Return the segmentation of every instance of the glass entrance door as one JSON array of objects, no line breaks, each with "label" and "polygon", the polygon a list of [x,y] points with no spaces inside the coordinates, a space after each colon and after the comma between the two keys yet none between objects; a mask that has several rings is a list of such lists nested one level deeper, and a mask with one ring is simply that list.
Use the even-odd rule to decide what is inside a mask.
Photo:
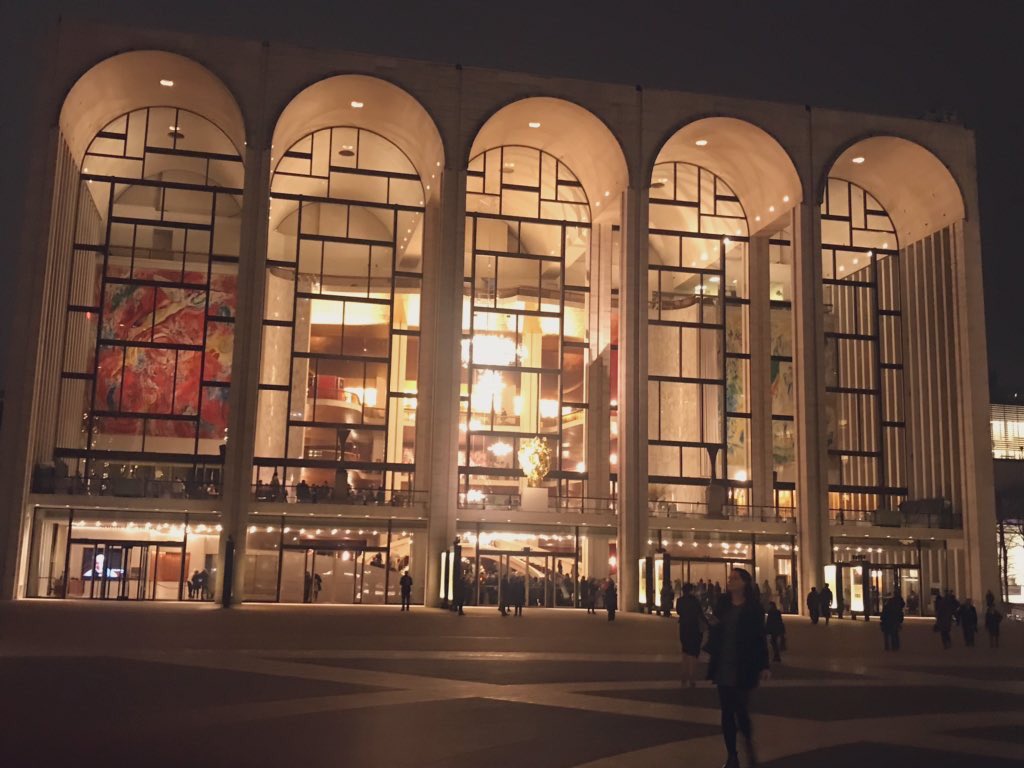
[{"label": "glass entrance door", "polygon": [[68,578],[66,598],[138,600],[180,599],[182,588],[182,547],[143,541],[111,541],[87,539],[72,539],[68,551]]},{"label": "glass entrance door", "polygon": [[281,602],[340,604],[386,604],[390,578],[398,578],[388,569],[386,548],[349,546],[342,543],[336,546],[318,546],[314,548],[287,545],[282,552],[281,577],[278,598]]}]

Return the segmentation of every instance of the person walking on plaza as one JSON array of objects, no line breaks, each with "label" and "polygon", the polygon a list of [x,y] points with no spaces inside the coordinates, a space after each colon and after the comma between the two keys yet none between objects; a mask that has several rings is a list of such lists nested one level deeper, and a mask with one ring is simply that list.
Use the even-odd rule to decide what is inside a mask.
[{"label": "person walking on plaza", "polygon": [[679,635],[681,645],[683,674],[682,683],[684,687],[694,687],[696,679],[696,666],[701,650],[703,635],[706,623],[699,600],[693,593],[693,584],[687,583],[682,586],[682,593],[676,604],[676,611],[678,615]]},{"label": "person walking on plaza", "polygon": [[608,616],[608,621],[614,621],[617,608],[617,592],[614,580],[609,579],[605,592],[605,605]]},{"label": "person walking on plaza", "polygon": [[990,648],[999,648],[999,643],[1000,625],[1003,618],[1002,614],[996,609],[994,594],[989,590],[986,595],[986,607],[984,621],[985,628],[988,635]]},{"label": "person walking on plaza", "polygon": [[940,634],[942,645],[944,649],[948,650],[952,645],[950,636],[955,610],[951,605],[950,601],[938,595],[935,602],[935,608],[936,618],[934,630]]},{"label": "person walking on plaza", "polygon": [[971,648],[975,647],[975,638],[978,628],[978,615],[972,599],[968,597],[960,607],[959,611],[960,617],[960,624],[963,634],[965,646]]},{"label": "person walking on plaza", "polygon": [[895,598],[891,598],[884,603],[880,618],[881,630],[883,634],[885,651],[898,651],[900,647],[900,632],[902,627],[903,615],[902,608]]},{"label": "person walking on plaza", "polygon": [[591,584],[589,579],[582,577],[581,576],[579,586],[581,607],[585,608],[588,614],[592,613],[591,606],[592,608]]},{"label": "person walking on plaza", "polygon": [[724,768],[740,768],[737,746],[737,732],[743,735],[750,765],[757,765],[749,708],[750,695],[760,681],[768,679],[770,666],[765,631],[765,615],[759,604],[755,601],[752,578],[749,572],[736,567],[731,571],[727,584],[727,590],[714,609],[715,621],[711,627],[708,647],[710,658],[707,677],[717,686],[721,711],[722,732],[728,756]]},{"label": "person walking on plaza", "polygon": [[833,594],[827,582],[819,594],[819,615],[824,618],[827,627],[829,623],[831,614],[831,605],[833,598]]},{"label": "person walking on plaza", "polygon": [[769,639],[772,651],[772,660],[775,662],[781,662],[780,649],[785,649],[785,628],[782,615],[775,602],[769,602],[766,616],[765,629]]},{"label": "person walking on plaza", "polygon": [[502,576],[500,580],[499,591],[498,609],[502,616],[507,616],[509,606],[511,602],[510,597],[511,584],[507,576]]},{"label": "person walking on plaza", "polygon": [[818,623],[820,612],[820,597],[816,587],[812,587],[806,598],[806,603],[809,613],[810,619],[812,624],[817,625]]},{"label": "person walking on plaza", "polygon": [[411,591],[413,584],[413,580],[407,569],[403,574],[400,580],[401,600],[401,611],[409,611],[411,608]]}]

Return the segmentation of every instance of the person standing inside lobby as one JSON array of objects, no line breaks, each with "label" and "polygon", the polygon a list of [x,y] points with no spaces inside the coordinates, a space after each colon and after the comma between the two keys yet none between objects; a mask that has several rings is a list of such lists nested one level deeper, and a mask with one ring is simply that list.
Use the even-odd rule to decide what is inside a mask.
[{"label": "person standing inside lobby", "polygon": [[403,574],[400,580],[401,600],[401,611],[409,611],[411,606],[411,593],[413,580],[407,569]]}]

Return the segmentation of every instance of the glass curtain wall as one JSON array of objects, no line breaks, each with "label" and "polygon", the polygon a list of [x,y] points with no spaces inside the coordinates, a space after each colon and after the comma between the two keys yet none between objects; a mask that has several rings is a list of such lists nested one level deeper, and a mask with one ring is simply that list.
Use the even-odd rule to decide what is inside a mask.
[{"label": "glass curtain wall", "polygon": [[726,480],[733,503],[748,503],[749,473],[750,408],[747,395],[749,374],[747,266],[748,232],[745,214],[737,196],[718,176],[703,168],[683,162],[666,162],[655,165],[650,192],[648,327],[650,349],[648,379],[649,500],[653,504],[704,510],[707,486],[714,480]]},{"label": "glass curtain wall", "polygon": [[221,130],[201,116],[181,109],[152,107],[125,114],[106,125],[91,142],[83,160],[66,300],[60,402],[55,424],[58,492],[200,498],[218,494],[223,446],[227,438],[227,412],[232,360],[243,167],[237,150]]},{"label": "glass curtain wall", "polygon": [[791,228],[787,227],[769,239],[769,284],[771,333],[770,350],[770,375],[772,402],[772,442],[774,503],[777,508],[795,508],[797,473],[796,456],[795,391],[793,337],[793,257]]},{"label": "glass curtain wall", "polygon": [[379,134],[351,126],[322,129],[300,140],[282,155],[273,175],[255,460],[256,496],[267,500],[326,501],[369,500],[396,503],[413,491],[421,296],[424,190],[416,168],[400,149]]},{"label": "glass curtain wall", "polygon": [[829,456],[829,503],[833,517],[848,520],[868,520],[876,509],[896,509],[907,493],[905,477],[905,419],[903,407],[903,368],[898,242],[893,222],[881,204],[864,189],[845,180],[830,178],[821,208],[822,264],[825,322],[827,443]]},{"label": "glass curtain wall", "polygon": [[551,459],[547,485],[558,496],[583,496],[585,480],[589,303],[590,207],[581,183],[565,164],[543,151],[523,146],[501,146],[474,156],[468,168],[459,459],[460,491],[467,502],[508,500],[513,505],[525,484],[518,457],[522,442],[540,436],[548,443]]}]

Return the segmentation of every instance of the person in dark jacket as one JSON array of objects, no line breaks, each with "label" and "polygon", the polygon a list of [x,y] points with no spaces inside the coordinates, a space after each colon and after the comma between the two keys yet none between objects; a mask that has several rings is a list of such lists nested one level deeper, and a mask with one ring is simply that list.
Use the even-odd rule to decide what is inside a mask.
[{"label": "person in dark jacket", "polygon": [[819,594],[819,615],[824,618],[826,626],[829,624],[832,609],[831,606],[833,599],[833,594],[827,582],[823,587]]},{"label": "person in dark jacket", "polygon": [[[995,606],[994,599],[991,602],[986,598],[987,607],[986,608],[984,621],[985,629],[989,636],[990,648],[999,648],[1000,625],[1004,617]],[[988,595],[991,596],[991,591]]]},{"label": "person in dark jacket", "polygon": [[672,609],[675,602],[673,585],[666,577],[661,590],[661,612],[664,617],[671,617],[672,613]]},{"label": "person in dark jacket", "polygon": [[943,648],[948,650],[952,644],[950,635],[955,612],[950,600],[940,596],[935,599],[935,614],[936,618],[935,627],[935,631],[939,633],[941,638]]},{"label": "person in dark jacket", "polygon": [[812,587],[806,598],[806,603],[809,613],[811,623],[816,625],[818,623],[820,612],[820,597],[816,587]]},{"label": "person in dark jacket", "polygon": [[766,616],[765,629],[770,641],[772,652],[772,660],[775,662],[781,662],[780,648],[785,646],[785,628],[782,615],[775,602],[771,601],[768,605],[768,610]]},{"label": "person in dark jacket", "polygon": [[765,615],[760,605],[755,601],[752,578],[749,572],[735,567],[731,572],[727,584],[727,591],[716,604],[708,645],[710,657],[708,676],[718,687],[723,735],[728,755],[724,768],[740,768],[737,746],[737,731],[743,735],[750,765],[757,765],[749,709],[750,694],[761,680],[765,680],[770,676],[768,651],[765,632]]},{"label": "person in dark jacket", "polygon": [[411,592],[413,584],[413,580],[407,569],[400,578],[401,600],[401,611],[409,611],[411,603]]},{"label": "person in dark jacket", "polygon": [[967,647],[973,648],[975,644],[975,638],[978,628],[978,614],[971,598],[966,598],[964,602],[960,607],[960,624],[963,634],[965,645]]},{"label": "person in dark jacket", "polygon": [[885,601],[880,617],[881,630],[883,634],[885,651],[898,651],[900,647],[900,632],[902,628],[903,616],[902,600],[898,600],[894,597]]},{"label": "person in dark jacket", "polygon": [[687,583],[682,586],[682,593],[676,604],[679,626],[679,636],[681,644],[683,672],[682,683],[684,687],[693,687],[696,683],[696,666],[701,650],[704,629],[706,624],[699,600],[693,593],[693,584]]},{"label": "person in dark jacket", "polygon": [[613,580],[609,578],[605,593],[605,605],[608,616],[608,621],[614,621],[617,608],[617,592],[615,584]]}]

